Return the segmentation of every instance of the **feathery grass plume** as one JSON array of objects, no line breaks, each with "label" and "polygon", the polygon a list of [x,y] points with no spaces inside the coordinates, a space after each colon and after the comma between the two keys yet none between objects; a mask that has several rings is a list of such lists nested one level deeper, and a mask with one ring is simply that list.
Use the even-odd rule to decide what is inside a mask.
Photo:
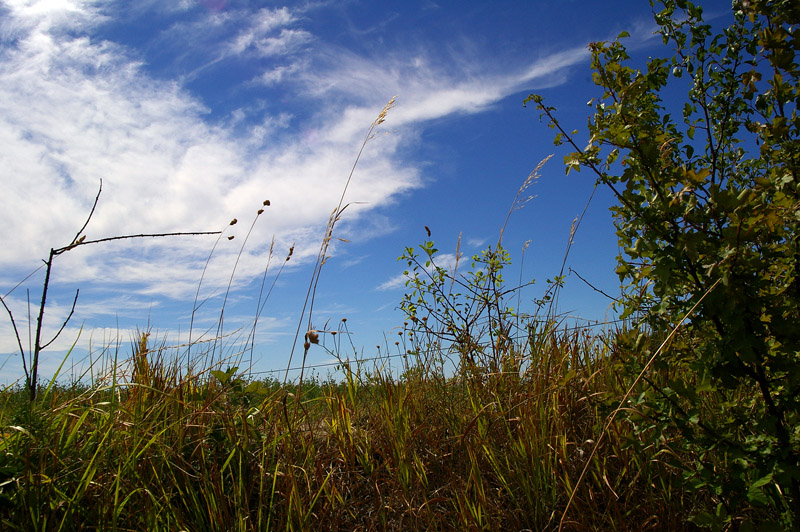
[{"label": "feathery grass plume", "polygon": [[[303,320],[308,310],[306,331],[314,329],[311,323],[316,290],[322,267],[327,259],[327,252],[336,224],[340,219],[342,214],[349,204],[345,205],[344,201],[348,188],[367,143],[374,137],[375,129],[384,122],[389,111],[394,105],[396,100],[396,96],[390,99],[373,122],[369,126],[344,186],[337,207],[331,212],[316,260],[298,324],[283,383],[287,381],[294,354]],[[304,350],[302,367],[305,366],[308,349],[305,344],[310,342],[304,342]],[[304,373],[301,368],[300,379],[301,385]]]},{"label": "feathery grass plume", "polygon": [[541,177],[540,172],[549,159],[554,156],[551,154],[544,158],[529,175],[518,190],[512,203],[499,234],[498,242],[498,246],[502,246],[502,239],[509,220],[513,212],[521,209],[530,201],[535,198],[535,195],[522,196],[523,193],[537,180]]},{"label": "feathery grass plume", "polygon": [[393,96],[389,101],[382,110],[374,122],[374,126],[377,126],[383,123],[385,120],[389,110],[393,107],[396,101],[397,96]]}]

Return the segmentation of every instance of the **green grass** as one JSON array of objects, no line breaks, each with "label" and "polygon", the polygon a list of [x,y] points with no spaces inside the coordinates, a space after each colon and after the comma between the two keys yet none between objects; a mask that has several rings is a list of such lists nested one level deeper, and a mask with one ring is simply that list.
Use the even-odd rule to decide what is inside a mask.
[{"label": "green grass", "polygon": [[[117,382],[93,387],[55,385],[34,404],[27,403],[24,389],[7,389],[0,394],[2,504],[0,523],[9,530],[556,530],[576,482],[609,414],[626,391],[629,381],[620,367],[627,354],[606,346],[616,333],[596,335],[574,331],[528,329],[528,336],[507,348],[506,371],[482,374],[459,367],[453,372],[419,354],[407,361],[402,377],[393,377],[388,368],[347,372],[344,381],[281,386],[277,381],[251,381],[212,368],[186,375],[164,345],[152,349],[144,333],[131,354],[131,374]],[[660,450],[638,437],[628,422],[617,421],[595,454],[564,521],[564,530],[680,530],[697,499],[684,494],[681,478]]]}]

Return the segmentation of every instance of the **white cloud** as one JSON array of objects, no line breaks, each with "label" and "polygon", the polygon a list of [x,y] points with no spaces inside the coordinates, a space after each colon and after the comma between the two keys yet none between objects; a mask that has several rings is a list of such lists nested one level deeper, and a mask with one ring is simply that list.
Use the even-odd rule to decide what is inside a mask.
[{"label": "white cloud", "polygon": [[401,288],[405,287],[407,282],[413,278],[411,275],[400,274],[380,284],[376,289],[381,291],[390,290]]},{"label": "white cloud", "polygon": [[[88,231],[91,238],[129,233],[219,229],[232,217],[257,210],[263,197],[274,203],[265,216],[272,216],[269,230],[280,232],[286,245],[293,239],[309,236],[305,228],[322,225],[339,196],[358,146],[353,138],[307,144],[305,137],[279,143],[281,149],[254,153],[232,133],[205,123],[203,106],[177,84],[149,79],[137,61],[127,58],[124,50],[110,43],[94,43],[86,38],[57,37],[34,28],[0,66],[0,89],[9,96],[0,103],[0,137],[6,147],[2,161],[10,176],[3,200],[2,225],[14,229],[0,253],[0,264],[21,268],[46,255],[48,247],[62,245],[83,222],[101,178],[105,181],[100,203]],[[353,194],[377,207],[394,194],[415,186],[414,170],[397,167],[389,157],[383,156],[363,159],[364,176],[353,187]],[[120,276],[129,279],[152,279],[152,269],[166,274],[166,283],[177,288],[186,268],[174,268],[174,258],[153,265],[127,264],[124,259],[112,259]],[[174,241],[114,244],[116,250],[143,245],[179,246]],[[356,127],[363,132],[380,109],[373,109]],[[183,251],[207,250],[211,245],[205,240]],[[286,124],[289,115],[284,113],[264,123]],[[398,142],[381,142],[391,155]],[[105,253],[96,246],[80,253]],[[256,132],[263,137],[271,133],[260,126]],[[257,228],[259,238],[268,228]],[[167,290],[176,297],[179,290]]]},{"label": "white cloud", "polygon": [[289,66],[267,71],[262,76],[262,81],[268,85],[281,81],[302,87],[301,93],[317,101],[322,99],[342,107],[343,119],[326,131],[329,140],[338,141],[354,137],[359,131],[359,125],[369,121],[373,109],[394,95],[398,95],[398,105],[391,117],[393,127],[412,125],[446,116],[482,112],[509,94],[535,87],[542,88],[556,85],[564,81],[566,69],[585,61],[588,53],[584,46],[579,46],[541,57],[525,67],[503,67],[502,71],[487,58],[470,56],[468,61],[457,51],[446,51],[443,57],[433,58],[430,52],[409,53],[405,50],[395,54],[382,53],[374,56],[358,55],[351,51],[324,44],[313,50],[313,58],[303,62],[295,61]]},{"label": "white cloud", "polygon": [[282,65],[266,71],[257,78],[257,81],[267,86],[275,85],[287,79],[302,69],[304,65],[300,62],[295,62],[288,65]]},{"label": "white cloud", "polygon": [[[311,34],[305,30],[291,29],[285,27],[297,20],[290,14],[288,9],[284,7],[276,10],[262,9],[254,17],[248,17],[250,23],[245,29],[241,30],[237,36],[230,44],[230,51],[234,54],[241,54],[251,50],[261,57],[267,57],[286,53],[295,49],[311,39]],[[274,32],[280,28],[276,36]]]},{"label": "white cloud", "polygon": [[98,23],[104,19],[94,12],[93,8],[97,1],[64,0],[3,0],[14,16],[3,21],[2,26],[5,32],[9,28],[18,28],[37,26],[42,30],[46,30],[57,27],[62,31],[82,27],[89,23]]}]

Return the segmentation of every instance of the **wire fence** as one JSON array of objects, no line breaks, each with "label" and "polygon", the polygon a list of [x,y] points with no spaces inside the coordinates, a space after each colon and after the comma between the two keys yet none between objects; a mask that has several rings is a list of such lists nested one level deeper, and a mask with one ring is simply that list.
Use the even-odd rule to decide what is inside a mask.
[{"label": "wire fence", "polygon": [[[414,353],[405,352],[405,353],[388,354],[364,358],[348,358],[340,360],[294,367],[255,371],[248,371],[247,375],[265,375],[289,372],[297,372],[307,370],[313,370],[319,368],[327,368],[341,366],[344,364],[353,364],[360,365],[368,362],[383,361],[392,359],[414,357]],[[623,324],[629,321],[624,319],[607,320],[603,321],[590,320],[576,316],[565,316],[562,322],[568,320],[585,321],[590,323],[579,324],[564,325],[563,331],[579,331],[607,326],[615,326]],[[529,338],[529,334],[521,334],[510,337],[509,340],[518,341]],[[546,324],[545,320],[532,321],[529,323],[535,323]]]}]

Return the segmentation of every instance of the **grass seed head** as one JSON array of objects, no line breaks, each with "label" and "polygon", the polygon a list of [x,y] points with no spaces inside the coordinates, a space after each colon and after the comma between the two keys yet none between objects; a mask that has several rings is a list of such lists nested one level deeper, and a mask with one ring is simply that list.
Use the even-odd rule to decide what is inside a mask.
[{"label": "grass seed head", "polygon": [[375,122],[375,125],[379,125],[383,123],[389,110],[393,107],[396,100],[396,96],[393,96],[383,109],[378,116]]}]

